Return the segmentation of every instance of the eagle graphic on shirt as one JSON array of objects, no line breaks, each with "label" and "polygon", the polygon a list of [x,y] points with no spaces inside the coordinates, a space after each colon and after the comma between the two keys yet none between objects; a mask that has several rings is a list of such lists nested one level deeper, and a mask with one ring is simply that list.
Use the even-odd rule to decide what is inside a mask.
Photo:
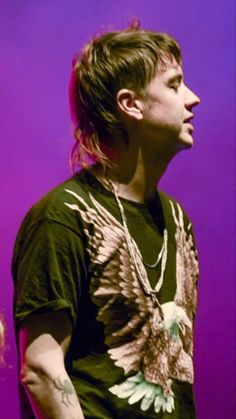
[{"label": "eagle graphic on shirt", "polygon": [[[136,268],[127,248],[127,242],[123,225],[117,220],[89,193],[91,205],[72,190],[65,191],[73,197],[73,203],[65,202],[65,205],[74,211],[78,211],[84,224],[84,232],[88,240],[87,250],[90,257],[90,272],[91,276],[90,291],[92,300],[98,307],[97,319],[104,324],[105,336],[105,342],[109,348],[108,352],[115,365],[123,369],[125,378],[123,382],[115,385],[108,390],[119,398],[127,398],[129,404],[140,402],[142,411],[146,410],[152,405],[157,413],[162,410],[172,412],[174,408],[174,394],[171,387],[173,378],[193,383],[192,343],[193,339],[193,319],[196,308],[196,283],[198,275],[198,264],[192,236],[190,231],[191,223],[185,230],[183,213],[179,205],[169,200],[173,218],[176,228],[175,236],[176,244],[176,292],[174,300],[161,305],[145,292],[137,274]],[[148,279],[142,256],[134,239],[130,235],[130,240],[139,270],[143,278]]]}]

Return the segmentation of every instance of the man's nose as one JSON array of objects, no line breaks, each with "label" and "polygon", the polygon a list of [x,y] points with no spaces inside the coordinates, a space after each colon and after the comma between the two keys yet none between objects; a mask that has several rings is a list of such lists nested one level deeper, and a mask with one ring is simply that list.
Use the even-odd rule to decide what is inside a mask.
[{"label": "man's nose", "polygon": [[186,87],[185,92],[185,105],[186,107],[190,107],[197,106],[199,103],[200,105],[200,99],[189,87],[185,86]]}]

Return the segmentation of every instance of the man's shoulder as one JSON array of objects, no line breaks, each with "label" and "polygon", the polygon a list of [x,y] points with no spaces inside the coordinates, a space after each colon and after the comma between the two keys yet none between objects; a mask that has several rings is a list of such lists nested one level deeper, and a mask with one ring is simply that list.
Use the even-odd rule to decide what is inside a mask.
[{"label": "man's shoulder", "polygon": [[181,212],[186,223],[190,223],[190,219],[188,214],[182,204],[177,199],[170,195],[165,192],[158,190],[158,192],[160,199],[164,212],[171,214],[175,213],[176,214]]},{"label": "man's shoulder", "polygon": [[30,211],[37,212],[38,210],[48,216],[52,216],[51,210],[54,209],[62,210],[65,206],[65,202],[68,198],[70,192],[73,192],[75,196],[77,195],[82,197],[86,199],[87,194],[86,187],[81,180],[79,172],[78,173],[58,185],[50,190],[38,201],[33,206]]},{"label": "man's shoulder", "polygon": [[73,229],[74,225],[78,222],[77,219],[75,211],[69,211],[66,204],[68,201],[73,204],[77,201],[75,197],[78,196],[87,201],[88,197],[88,193],[85,185],[81,178],[80,173],[78,173],[68,179],[50,190],[32,206],[26,215],[22,223],[21,230],[29,229],[41,222],[54,222],[62,224]]},{"label": "man's shoulder", "polygon": [[171,208],[171,205],[174,205],[175,207],[180,206],[182,210],[183,209],[181,204],[172,196],[165,192],[161,190],[158,190],[158,194],[162,205],[163,207],[167,207]]},{"label": "man's shoulder", "polygon": [[177,200],[172,196],[162,190],[158,189],[158,193],[160,198],[163,203],[166,203],[170,201],[174,203],[175,204],[177,204]]}]

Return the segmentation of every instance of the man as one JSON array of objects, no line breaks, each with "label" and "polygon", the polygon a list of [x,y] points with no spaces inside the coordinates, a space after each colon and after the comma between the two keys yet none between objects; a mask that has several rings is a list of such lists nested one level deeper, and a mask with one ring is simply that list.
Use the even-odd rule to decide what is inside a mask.
[{"label": "man", "polygon": [[[171,418],[186,419],[195,417],[194,399],[192,390],[193,376],[192,347],[193,323],[196,306],[196,286],[198,267],[190,222],[177,202],[158,190],[156,186],[171,160],[179,151],[191,148],[193,141],[192,108],[199,103],[199,98],[184,84],[180,49],[173,37],[132,27],[124,31],[105,34],[91,41],[74,61],[70,87],[70,95],[76,142],[72,154],[72,166],[80,165],[83,169],[49,193],[33,207],[25,219],[16,242],[13,266],[15,282],[15,316],[18,345],[20,357],[22,417],[77,419],[146,418]],[[33,413],[27,413],[27,403],[23,393],[27,393]]]}]

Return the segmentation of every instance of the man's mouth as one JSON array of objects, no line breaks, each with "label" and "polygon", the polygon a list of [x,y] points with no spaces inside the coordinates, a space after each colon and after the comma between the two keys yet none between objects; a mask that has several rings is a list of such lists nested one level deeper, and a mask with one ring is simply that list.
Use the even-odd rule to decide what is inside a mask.
[{"label": "man's mouth", "polygon": [[184,119],[184,123],[189,123],[190,124],[194,116],[192,113],[189,117]]}]

